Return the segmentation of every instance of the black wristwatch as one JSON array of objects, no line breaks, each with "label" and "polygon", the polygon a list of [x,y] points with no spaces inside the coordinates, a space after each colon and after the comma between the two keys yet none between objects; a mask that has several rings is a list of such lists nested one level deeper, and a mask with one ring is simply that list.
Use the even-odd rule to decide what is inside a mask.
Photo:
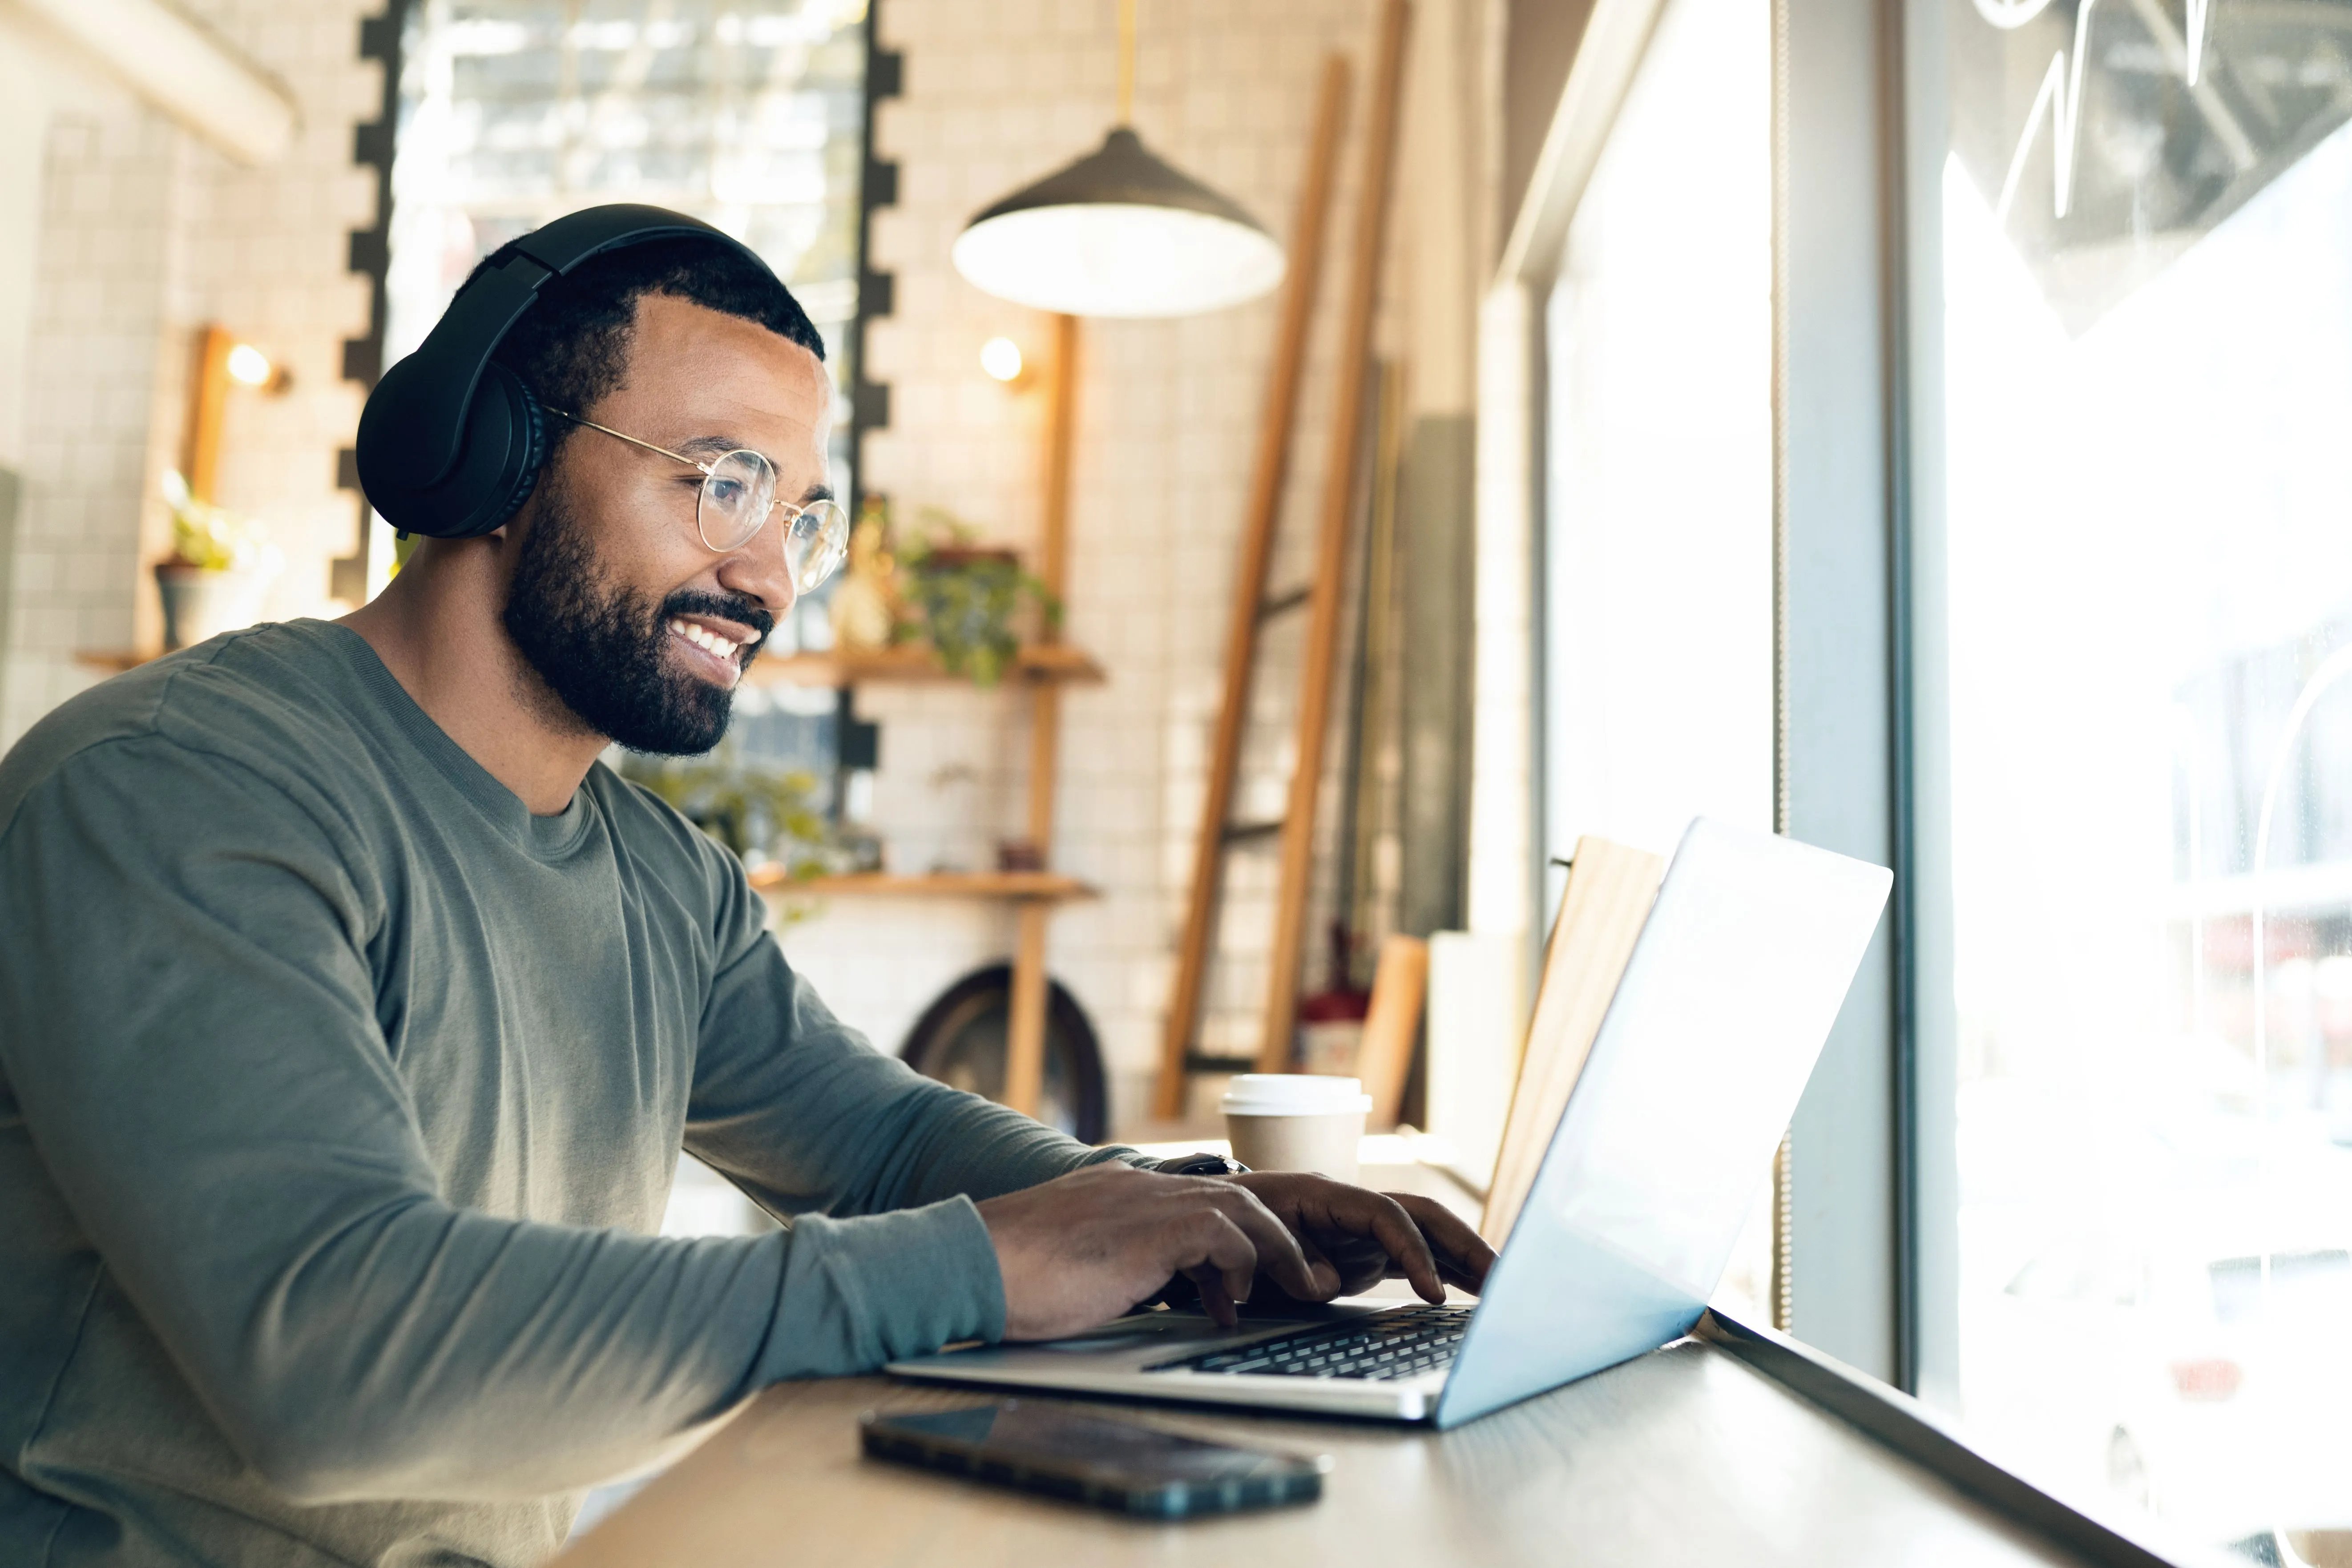
[{"label": "black wristwatch", "polygon": [[1205,1152],[1157,1162],[1157,1169],[1162,1173],[1200,1176],[1227,1176],[1249,1173],[1250,1168],[1226,1156]]}]

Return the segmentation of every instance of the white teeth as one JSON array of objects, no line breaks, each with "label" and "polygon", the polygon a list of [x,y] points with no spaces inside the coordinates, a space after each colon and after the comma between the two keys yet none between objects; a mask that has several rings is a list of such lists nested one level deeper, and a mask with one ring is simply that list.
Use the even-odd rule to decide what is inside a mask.
[{"label": "white teeth", "polygon": [[737,643],[701,626],[680,617],[668,622],[668,629],[719,657],[731,658],[740,647],[758,639],[756,633],[743,644]]}]

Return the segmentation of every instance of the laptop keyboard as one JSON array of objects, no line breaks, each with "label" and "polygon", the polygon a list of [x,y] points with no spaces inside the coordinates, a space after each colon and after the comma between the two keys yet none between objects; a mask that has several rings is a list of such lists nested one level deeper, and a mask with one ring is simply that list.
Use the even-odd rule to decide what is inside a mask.
[{"label": "laptop keyboard", "polygon": [[1453,1360],[1469,1323],[1470,1307],[1422,1307],[1390,1311],[1337,1323],[1318,1324],[1255,1343],[1153,1364],[1145,1371],[1190,1371],[1197,1373],[1376,1380],[1402,1378],[1445,1367]]}]

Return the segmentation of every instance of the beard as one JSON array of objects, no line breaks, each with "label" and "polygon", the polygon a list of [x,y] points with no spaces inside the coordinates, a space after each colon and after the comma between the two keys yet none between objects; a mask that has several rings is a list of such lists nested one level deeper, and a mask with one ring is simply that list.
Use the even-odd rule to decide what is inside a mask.
[{"label": "beard", "polygon": [[698,613],[757,628],[761,638],[738,652],[739,666],[748,667],[773,626],[773,616],[744,596],[681,590],[658,602],[625,585],[609,584],[588,529],[552,475],[542,485],[538,515],[523,540],[501,621],[508,634],[543,683],[584,728],[630,750],[669,756],[708,752],[724,736],[731,712],[732,691],[672,667],[667,660],[668,621]]}]

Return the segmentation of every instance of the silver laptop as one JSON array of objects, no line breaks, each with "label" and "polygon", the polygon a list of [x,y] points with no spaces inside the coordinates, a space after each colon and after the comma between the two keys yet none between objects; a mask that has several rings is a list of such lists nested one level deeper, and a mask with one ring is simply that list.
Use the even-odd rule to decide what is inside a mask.
[{"label": "silver laptop", "polygon": [[1140,1311],[1075,1340],[959,1350],[890,1364],[889,1372],[913,1378],[1455,1425],[1643,1353],[1690,1331],[1726,1268],[1762,1174],[1805,1086],[1879,919],[1892,879],[1887,870],[1773,836],[1697,818],[1685,832],[1515,1226],[1475,1308],[1357,1300],[1221,1329],[1202,1313]]}]

